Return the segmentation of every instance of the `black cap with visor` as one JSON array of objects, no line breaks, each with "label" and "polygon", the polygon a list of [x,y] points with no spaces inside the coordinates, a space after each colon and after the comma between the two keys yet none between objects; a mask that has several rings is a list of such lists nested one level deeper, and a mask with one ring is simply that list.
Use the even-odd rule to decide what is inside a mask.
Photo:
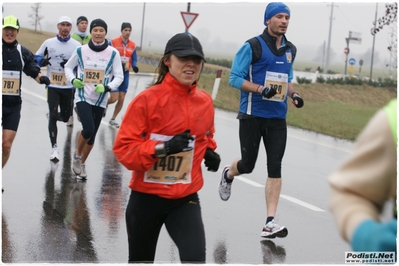
[{"label": "black cap with visor", "polygon": [[171,53],[178,57],[197,56],[201,57],[205,62],[205,59],[204,54],[202,48],[202,47],[198,39],[194,36],[188,33],[179,33],[172,37],[168,42],[165,49],[164,55]]}]

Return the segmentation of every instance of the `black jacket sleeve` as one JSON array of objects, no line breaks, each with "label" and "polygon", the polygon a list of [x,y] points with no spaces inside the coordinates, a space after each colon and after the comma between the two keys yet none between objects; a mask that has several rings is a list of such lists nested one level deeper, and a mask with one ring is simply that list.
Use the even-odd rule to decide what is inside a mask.
[{"label": "black jacket sleeve", "polygon": [[33,77],[31,78],[36,78],[37,76],[41,71],[36,59],[35,58],[33,54],[29,49],[24,46],[21,45],[21,47],[22,57],[24,61],[24,65],[23,72],[28,76]]}]

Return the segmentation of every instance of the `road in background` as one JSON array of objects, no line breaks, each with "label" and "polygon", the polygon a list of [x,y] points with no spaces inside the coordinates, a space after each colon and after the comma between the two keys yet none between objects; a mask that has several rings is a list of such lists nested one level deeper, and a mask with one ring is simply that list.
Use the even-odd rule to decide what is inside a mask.
[{"label": "road in background", "polygon": [[[2,172],[2,184],[5,190],[2,196],[2,261],[6,263],[94,262],[107,263],[126,263],[128,258],[127,241],[124,214],[130,192],[128,185],[131,174],[114,157],[112,146],[117,130],[107,126],[115,105],[110,105],[98,133],[95,145],[86,163],[88,178],[86,182],[77,182],[71,170],[71,160],[75,147],[76,134],[82,127],[76,119],[73,128],[68,128],[62,123],[58,122],[58,145],[61,159],[57,164],[50,163],[51,144],[48,136],[46,92],[43,86],[24,76],[22,93],[23,98],[21,123],[12,150],[10,159]],[[252,174],[237,177],[232,188],[232,196],[226,203],[220,199],[217,190],[223,167],[239,157],[238,122],[235,118],[236,114],[217,110],[215,119],[217,150],[223,160],[218,173],[209,172],[203,167],[205,185],[199,192],[207,241],[207,263],[257,264],[268,263],[309,264],[343,264],[345,251],[350,251],[349,246],[340,238],[332,217],[328,210],[329,192],[327,178],[343,159],[347,157],[352,147],[352,143],[292,128],[288,128],[288,142],[283,164],[283,186],[276,219],[278,223],[287,226],[289,232],[287,238],[267,240],[259,237],[265,218],[264,186],[266,178],[266,157],[263,147],[259,153],[258,162]],[[161,232],[156,255],[156,262],[161,263],[179,262],[178,251],[164,228]],[[154,80],[150,76],[133,75],[123,109],[117,119],[119,123],[130,100]]]}]

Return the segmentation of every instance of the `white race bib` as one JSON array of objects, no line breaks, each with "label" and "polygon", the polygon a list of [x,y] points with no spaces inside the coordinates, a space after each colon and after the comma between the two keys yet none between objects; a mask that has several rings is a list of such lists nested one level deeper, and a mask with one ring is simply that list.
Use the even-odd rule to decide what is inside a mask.
[{"label": "white race bib", "polygon": [[18,71],[4,70],[2,72],[2,95],[19,96],[20,94],[20,72]]},{"label": "white race bib", "polygon": [[281,101],[279,102],[284,101],[287,95],[288,91],[288,74],[267,71],[266,73],[264,85],[266,87],[274,88],[276,91],[276,95],[275,95],[269,99],[263,97],[264,100]]},{"label": "white race bib", "polygon": [[86,63],[85,65],[84,72],[84,83],[91,84],[103,84],[104,82],[105,70],[106,66],[102,64],[95,63],[91,63],[91,64]]},{"label": "white race bib", "polygon": [[[170,185],[180,183],[187,184],[191,183],[191,172],[193,160],[194,148],[194,141],[189,142],[189,147],[192,148],[191,150],[170,155],[160,159],[145,173],[144,178],[144,182],[166,184]],[[173,136],[167,136],[153,133],[149,136],[151,140],[155,140],[166,141],[170,140]]]}]

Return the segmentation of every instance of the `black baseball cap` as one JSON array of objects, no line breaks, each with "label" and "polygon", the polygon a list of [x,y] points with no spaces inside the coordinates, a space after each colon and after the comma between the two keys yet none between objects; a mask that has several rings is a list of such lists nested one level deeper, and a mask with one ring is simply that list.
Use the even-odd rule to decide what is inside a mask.
[{"label": "black baseball cap", "polygon": [[201,57],[205,61],[205,57],[203,52],[202,47],[198,39],[194,36],[188,33],[179,33],[174,36],[168,41],[166,46],[164,55],[171,53],[178,57],[197,56]]}]

